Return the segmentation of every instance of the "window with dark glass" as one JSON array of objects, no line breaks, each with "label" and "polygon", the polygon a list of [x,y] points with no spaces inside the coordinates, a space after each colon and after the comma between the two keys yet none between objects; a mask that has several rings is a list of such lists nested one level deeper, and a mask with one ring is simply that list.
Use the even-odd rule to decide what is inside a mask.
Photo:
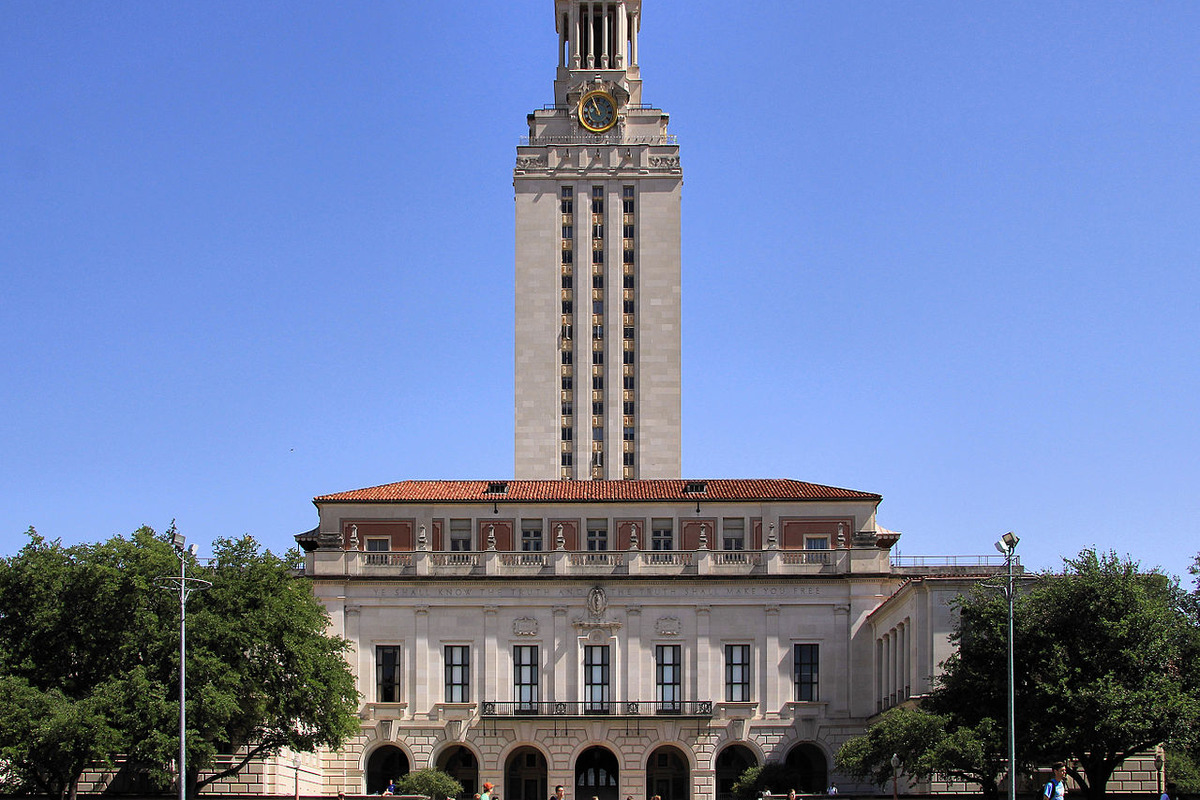
[{"label": "window with dark glass", "polygon": [[567,375],[562,377],[561,382],[561,388],[564,390],[571,390],[573,387],[573,376]]},{"label": "window with dark glass", "polygon": [[731,644],[725,646],[725,700],[731,702],[750,702],[750,646],[745,644]]},{"label": "window with dark glass", "polygon": [[522,520],[521,527],[521,550],[526,552],[541,551],[543,548],[543,532],[542,521],[540,520]]},{"label": "window with dark glass", "polygon": [[468,519],[450,519],[449,538],[450,550],[457,552],[465,552],[471,550],[471,521]]},{"label": "window with dark glass", "polygon": [[652,550],[661,551],[673,550],[673,527],[672,520],[668,518],[657,518],[652,520],[652,525],[651,546]]},{"label": "window with dark glass", "polygon": [[657,709],[659,713],[680,713],[682,705],[681,684],[682,680],[681,645],[657,645],[655,649],[656,667],[656,693]]},{"label": "window with dark glass", "polygon": [[445,702],[452,703],[465,703],[470,702],[469,682],[470,668],[470,649],[468,645],[448,645],[444,647],[445,667]]},{"label": "window with dark glass", "polygon": [[587,524],[586,546],[589,551],[606,551],[609,549],[608,544],[608,525],[607,520],[601,519],[588,519]]},{"label": "window with dark glass", "polygon": [[610,713],[610,666],[608,645],[586,645],[584,649],[584,712],[593,714]]},{"label": "window with dark glass", "polygon": [[401,701],[400,689],[401,685],[401,647],[392,645],[376,646],[376,677],[377,685],[376,702],[385,703],[396,703]]},{"label": "window with dark glass", "polygon": [[722,521],[722,547],[726,550],[745,550],[745,526],[744,519],[738,518],[727,518]]},{"label": "window with dark glass", "polygon": [[514,690],[517,712],[531,712],[536,710],[539,699],[539,649],[537,645],[517,645],[513,647]]},{"label": "window with dark glass", "polygon": [[628,289],[635,289],[635,279],[633,275],[623,275],[623,288]]},{"label": "window with dark glass", "polygon": [[819,683],[819,644],[794,644],[794,665],[795,697],[796,701],[817,701],[819,697],[818,689]]}]

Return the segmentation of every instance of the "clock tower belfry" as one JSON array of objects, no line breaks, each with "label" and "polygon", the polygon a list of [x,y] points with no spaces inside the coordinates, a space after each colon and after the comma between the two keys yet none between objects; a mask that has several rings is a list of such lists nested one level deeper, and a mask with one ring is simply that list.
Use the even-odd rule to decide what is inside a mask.
[{"label": "clock tower belfry", "polygon": [[681,347],[680,194],[682,178],[677,141],[667,132],[668,114],[644,104],[637,52],[642,0],[554,0],[559,57],[552,104],[528,114],[529,133],[518,146],[514,178],[516,229],[515,478],[520,479],[598,479],[679,478],[681,471]]}]

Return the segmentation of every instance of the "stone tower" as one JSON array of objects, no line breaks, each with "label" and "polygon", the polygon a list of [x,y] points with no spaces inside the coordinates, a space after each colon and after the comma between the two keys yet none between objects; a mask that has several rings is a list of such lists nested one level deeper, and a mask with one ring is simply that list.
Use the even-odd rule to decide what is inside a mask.
[{"label": "stone tower", "polygon": [[679,478],[681,470],[681,350],[680,193],[682,182],[678,145],[668,133],[668,114],[643,103],[637,52],[642,0],[555,0],[558,58],[553,103],[528,114],[529,135],[518,146],[514,174],[516,230],[515,477],[519,479],[628,479]]}]

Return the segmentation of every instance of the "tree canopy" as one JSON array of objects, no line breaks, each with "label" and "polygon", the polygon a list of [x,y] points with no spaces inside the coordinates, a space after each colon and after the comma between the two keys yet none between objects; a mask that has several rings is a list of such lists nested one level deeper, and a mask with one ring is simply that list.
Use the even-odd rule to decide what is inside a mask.
[{"label": "tree canopy", "polygon": [[[179,598],[155,583],[159,578],[180,574],[176,550],[151,530],[143,527],[129,538],[117,537],[100,544],[65,547],[30,530],[30,541],[17,555],[0,560],[0,756],[11,767],[4,780],[26,789],[65,797],[88,766],[112,764],[117,757],[136,765],[161,786],[168,782],[177,746]],[[305,582],[292,576],[288,561],[264,550],[250,537],[217,540],[212,564],[197,564],[188,556],[188,574],[211,581],[211,587],[190,597],[187,608],[187,782],[190,795],[204,785],[240,770],[251,759],[288,748],[299,752],[341,745],[356,729],[357,692],[344,657],[347,641],[326,635],[327,616]],[[221,753],[236,755],[231,765],[216,767]]]}]

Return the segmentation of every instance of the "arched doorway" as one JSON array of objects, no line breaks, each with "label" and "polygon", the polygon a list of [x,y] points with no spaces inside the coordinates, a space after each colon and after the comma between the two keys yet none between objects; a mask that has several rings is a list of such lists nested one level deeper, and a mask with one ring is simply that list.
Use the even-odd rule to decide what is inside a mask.
[{"label": "arched doorway", "polygon": [[615,754],[603,747],[596,746],[583,751],[576,761],[575,772],[575,800],[589,800],[593,797],[603,800],[618,800],[619,784],[619,766]]},{"label": "arched doorway", "polygon": [[406,774],[410,771],[409,760],[402,750],[394,746],[388,745],[376,749],[368,758],[366,774],[366,794],[379,794],[386,788],[390,780],[397,779]]},{"label": "arched doorway", "polygon": [[463,793],[458,797],[463,798],[471,798],[477,790],[478,778],[478,765],[474,752],[461,745],[449,747],[440,753],[437,760],[437,768],[454,778],[463,786]]},{"label": "arched doorway", "polygon": [[733,785],[745,770],[758,765],[758,761],[752,750],[744,745],[734,745],[727,747],[720,752],[716,761],[716,781],[717,791],[716,800],[732,800],[733,794]]},{"label": "arched doorway", "polygon": [[548,767],[544,755],[535,748],[526,746],[517,748],[508,758],[505,765],[505,783],[501,796],[507,800],[545,800],[549,794],[547,783],[548,779]]},{"label": "arched doorway", "polygon": [[656,795],[663,800],[690,800],[690,780],[689,765],[686,757],[678,748],[671,746],[662,746],[653,751],[648,758],[646,769],[646,781],[647,793],[652,796]]},{"label": "arched doorway", "polygon": [[785,764],[797,777],[797,790],[807,793],[819,793],[824,792],[828,784],[828,767],[824,753],[817,747],[810,743],[799,743],[789,751]]}]

